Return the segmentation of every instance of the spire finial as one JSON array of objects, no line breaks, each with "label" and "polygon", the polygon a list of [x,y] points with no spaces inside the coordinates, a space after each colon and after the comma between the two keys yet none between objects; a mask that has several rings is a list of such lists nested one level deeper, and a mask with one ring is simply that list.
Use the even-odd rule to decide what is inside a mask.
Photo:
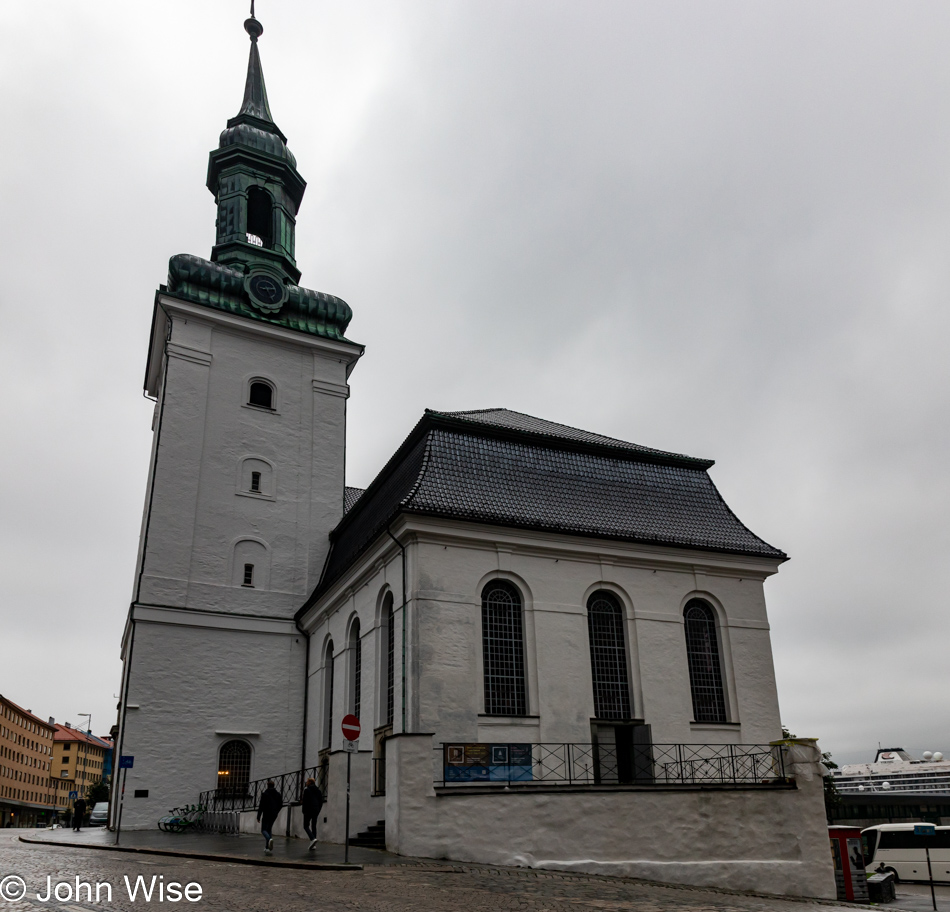
[{"label": "spire finial", "polygon": [[254,0],[251,0],[250,17],[244,21],[244,27],[250,37],[251,42],[255,44],[257,40],[263,32],[263,28],[259,21],[255,19]]}]

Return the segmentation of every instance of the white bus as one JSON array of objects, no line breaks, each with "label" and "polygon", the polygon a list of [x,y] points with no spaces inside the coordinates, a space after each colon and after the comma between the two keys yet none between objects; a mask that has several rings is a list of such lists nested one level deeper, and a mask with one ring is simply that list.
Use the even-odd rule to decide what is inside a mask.
[{"label": "white bus", "polygon": [[918,836],[914,834],[914,823],[875,825],[862,830],[862,836],[866,869],[869,874],[882,870],[894,873],[898,881],[928,881],[928,873],[925,847],[929,846],[933,878],[935,882],[950,882],[950,826],[937,826],[935,836]]}]

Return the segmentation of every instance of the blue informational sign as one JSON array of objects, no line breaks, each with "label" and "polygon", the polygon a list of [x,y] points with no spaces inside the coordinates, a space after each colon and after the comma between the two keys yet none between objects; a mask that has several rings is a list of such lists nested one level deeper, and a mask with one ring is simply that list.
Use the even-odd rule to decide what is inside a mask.
[{"label": "blue informational sign", "polygon": [[914,827],[914,835],[921,836],[936,836],[936,828],[934,824],[916,824]]},{"label": "blue informational sign", "polygon": [[533,779],[531,744],[499,744],[470,743],[462,744],[444,745],[444,778],[445,782],[529,781]]},{"label": "blue informational sign", "polygon": [[79,795],[79,791],[70,791],[69,794],[69,799],[71,800],[78,799]]},{"label": "blue informational sign", "polygon": [[124,755],[120,757],[119,766],[120,769],[129,769],[133,768],[134,762],[134,755]]}]

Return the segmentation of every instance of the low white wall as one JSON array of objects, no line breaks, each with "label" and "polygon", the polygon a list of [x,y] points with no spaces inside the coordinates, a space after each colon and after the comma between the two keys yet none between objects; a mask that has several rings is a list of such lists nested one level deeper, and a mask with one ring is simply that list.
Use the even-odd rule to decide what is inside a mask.
[{"label": "low white wall", "polygon": [[405,734],[387,740],[386,842],[388,850],[401,854],[475,862],[633,876],[660,881],[788,895],[833,898],[835,891],[815,745],[792,747],[792,771],[798,781],[797,789],[676,789],[535,791],[530,789],[468,794],[443,790],[437,795],[433,783],[432,736]]}]

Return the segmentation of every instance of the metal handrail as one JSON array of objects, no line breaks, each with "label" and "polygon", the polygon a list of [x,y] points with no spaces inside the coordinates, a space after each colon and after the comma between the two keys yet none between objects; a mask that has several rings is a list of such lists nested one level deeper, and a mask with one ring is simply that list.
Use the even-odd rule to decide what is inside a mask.
[{"label": "metal handrail", "polygon": [[614,744],[592,743],[495,742],[483,743],[444,742],[437,746],[435,784],[445,786],[488,784],[596,785],[609,786],[642,785],[669,786],[684,785],[709,785],[741,786],[764,785],[787,781],[784,747],[765,744],[636,744],[623,748]]},{"label": "metal handrail", "polygon": [[244,788],[231,786],[205,791],[200,794],[198,804],[204,807],[204,814],[200,824],[201,829],[224,833],[235,833],[239,831],[239,816],[241,812],[256,810],[268,781],[273,781],[276,789],[281,795],[286,806],[299,804],[307,779],[313,777],[326,799],[327,794],[328,764],[323,763],[312,767],[250,781]]}]

